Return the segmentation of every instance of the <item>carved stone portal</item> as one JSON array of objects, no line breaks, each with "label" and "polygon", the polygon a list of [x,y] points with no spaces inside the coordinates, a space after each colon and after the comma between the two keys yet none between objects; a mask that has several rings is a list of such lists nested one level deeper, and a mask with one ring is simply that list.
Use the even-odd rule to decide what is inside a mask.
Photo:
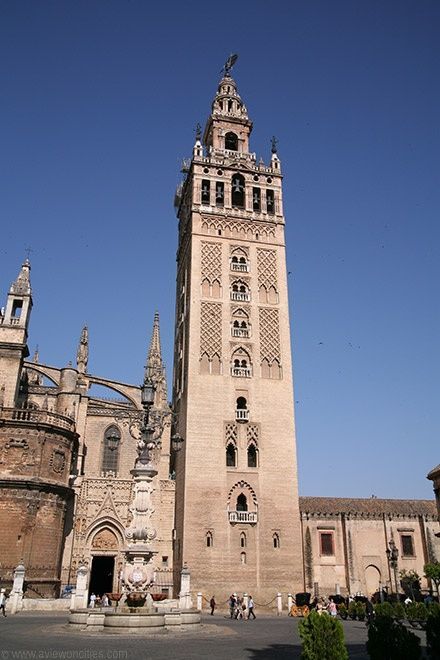
[{"label": "carved stone portal", "polygon": [[103,529],[94,536],[92,543],[92,548],[97,549],[105,550],[109,550],[118,549],[119,545],[115,534],[108,529]]}]

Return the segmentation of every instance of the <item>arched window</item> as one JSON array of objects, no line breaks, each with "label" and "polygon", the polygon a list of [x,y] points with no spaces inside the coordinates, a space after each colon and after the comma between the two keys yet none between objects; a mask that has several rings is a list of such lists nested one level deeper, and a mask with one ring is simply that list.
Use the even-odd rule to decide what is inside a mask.
[{"label": "arched window", "polygon": [[102,462],[102,472],[106,474],[110,473],[116,476],[118,467],[119,451],[121,436],[119,429],[115,426],[110,426],[105,432],[104,436]]},{"label": "arched window", "polygon": [[250,356],[246,350],[242,346],[241,348],[236,349],[231,357],[231,375],[235,377],[250,378],[252,375],[252,365]]},{"label": "arched window", "polygon": [[249,272],[248,257],[243,254],[243,249],[236,249],[231,257],[230,266],[231,266],[231,270],[241,272]]},{"label": "arched window", "polygon": [[275,212],[275,202],[274,191],[269,189],[266,191],[266,195],[267,213],[270,214],[274,214]]},{"label": "arched window", "polygon": [[[249,411],[247,408],[247,400],[243,397],[238,397],[236,403],[236,420],[242,422],[247,422],[249,419]],[[241,369],[239,360],[234,360],[234,369]]]},{"label": "arched window", "polygon": [[208,180],[202,180],[201,195],[201,203],[204,204],[210,204],[210,181]]},{"label": "arched window", "polygon": [[242,564],[246,564],[246,554],[245,552],[241,552],[241,553],[240,557],[241,561]]},{"label": "arched window", "polygon": [[276,550],[277,549],[280,547],[280,540],[279,535],[278,533],[274,533],[273,536],[273,546]]},{"label": "arched window", "polygon": [[247,407],[247,402],[246,398],[242,397],[238,397],[237,400],[237,409],[246,409]]},{"label": "arched window", "polygon": [[242,548],[246,548],[247,542],[246,534],[243,532],[241,532],[240,537],[240,547]]},{"label": "arched window", "polygon": [[206,547],[209,547],[207,548],[213,547],[213,536],[212,532],[208,531],[206,534]]},{"label": "arched window", "polygon": [[234,151],[238,151],[238,137],[235,133],[231,132],[227,132],[225,136],[225,149]]},{"label": "arched window", "polygon": [[234,444],[230,442],[227,446],[226,451],[226,466],[229,467],[236,467],[236,448]]},{"label": "arched window", "polygon": [[237,497],[236,511],[247,511],[248,509],[247,500],[246,496],[242,493]]},{"label": "arched window", "polygon": [[250,443],[248,447],[247,452],[247,459],[248,467],[253,468],[259,467],[258,466],[258,451],[254,443]]},{"label": "arched window", "polygon": [[245,180],[242,175],[237,173],[233,175],[232,180],[232,206],[240,208],[245,208]]}]

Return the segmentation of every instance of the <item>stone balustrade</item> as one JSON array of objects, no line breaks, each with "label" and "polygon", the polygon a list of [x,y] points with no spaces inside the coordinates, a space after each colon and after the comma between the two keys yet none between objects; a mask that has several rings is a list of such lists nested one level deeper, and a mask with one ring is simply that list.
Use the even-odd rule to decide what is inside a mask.
[{"label": "stone balustrade", "polygon": [[251,298],[250,293],[242,292],[231,291],[231,300],[241,302],[249,302]]},{"label": "stone balustrade", "polygon": [[243,523],[254,524],[258,522],[258,516],[257,512],[241,511],[228,511],[229,519],[229,523]]},{"label": "stone balustrade", "polygon": [[75,428],[75,421],[69,417],[60,414],[45,410],[21,408],[0,408],[0,419],[4,421],[21,422],[28,422],[36,424],[45,424],[70,431],[74,432]]},{"label": "stone balustrade", "polygon": [[250,378],[252,375],[252,371],[250,368],[240,367],[232,367],[231,372],[233,377],[243,377]]}]

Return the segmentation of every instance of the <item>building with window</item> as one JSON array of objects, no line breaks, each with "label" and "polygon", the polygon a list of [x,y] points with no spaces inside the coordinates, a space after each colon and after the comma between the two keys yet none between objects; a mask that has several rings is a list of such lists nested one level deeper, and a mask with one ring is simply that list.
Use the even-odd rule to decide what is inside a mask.
[{"label": "building with window", "polygon": [[[422,577],[425,563],[440,560],[440,543],[437,537],[439,525],[435,502],[427,500],[398,500],[373,498],[365,499],[311,497],[300,497],[300,502],[304,567],[304,590],[323,594],[342,593],[360,593],[372,595],[381,586],[393,591],[395,587],[386,553],[390,540],[394,541],[399,552],[398,561],[398,571],[415,571]],[[423,578],[422,587],[426,589],[430,586]]]},{"label": "building with window", "polygon": [[191,567],[194,589],[214,593],[225,600],[231,591],[249,591],[259,599],[272,599],[275,583],[286,592],[302,585],[302,549],[300,536],[289,319],[286,270],[281,164],[275,149],[266,165],[250,150],[251,121],[233,78],[228,71],[219,83],[203,135],[197,136],[186,177],[176,196],[179,228],[173,405],[179,421],[178,433],[187,439],[181,453],[176,458],[176,537],[174,557],[175,577],[185,562]]},{"label": "building with window", "polygon": [[[139,416],[142,412],[140,387],[92,375],[87,371],[89,351],[88,331],[85,327],[81,334],[75,368],[70,364],[61,369],[42,363],[36,350],[32,360],[28,359],[27,338],[32,302],[29,264],[27,260],[10,290],[5,311],[0,317],[0,486],[3,494],[0,499],[1,559],[0,577],[5,582],[11,582],[14,568],[22,561],[26,568],[27,596],[58,596],[62,587],[76,582],[76,569],[81,562],[89,567],[89,588],[96,593],[118,591],[120,574],[126,546],[125,530],[130,522],[133,485],[131,473],[137,455],[136,442],[139,431]],[[154,495],[157,511],[153,522],[157,530],[158,565],[156,570],[158,591],[172,592],[172,538],[175,482],[169,476],[170,454],[170,417],[163,428],[157,491]],[[157,387],[153,412],[168,411],[166,378],[162,361],[159,330],[159,318],[156,314],[147,359]]]}]

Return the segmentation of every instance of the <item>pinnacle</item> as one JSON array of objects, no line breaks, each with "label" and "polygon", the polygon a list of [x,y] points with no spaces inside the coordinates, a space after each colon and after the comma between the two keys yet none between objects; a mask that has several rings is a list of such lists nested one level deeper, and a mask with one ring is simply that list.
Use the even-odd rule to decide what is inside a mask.
[{"label": "pinnacle", "polygon": [[23,263],[21,267],[20,273],[18,274],[17,278],[10,288],[10,293],[17,295],[31,295],[30,274],[31,267],[29,259],[26,259]]}]

